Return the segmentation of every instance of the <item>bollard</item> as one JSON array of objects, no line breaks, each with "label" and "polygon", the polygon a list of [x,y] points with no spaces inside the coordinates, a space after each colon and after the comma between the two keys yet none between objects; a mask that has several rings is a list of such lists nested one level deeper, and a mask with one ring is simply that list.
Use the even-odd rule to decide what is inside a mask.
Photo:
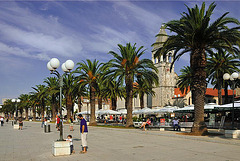
[{"label": "bollard", "polygon": [[50,132],[50,125],[48,125],[48,131],[46,132]]},{"label": "bollard", "polygon": [[13,127],[14,123],[12,120],[12,125]]},{"label": "bollard", "polygon": [[46,133],[47,132],[47,128],[45,124],[44,126],[44,132]]}]

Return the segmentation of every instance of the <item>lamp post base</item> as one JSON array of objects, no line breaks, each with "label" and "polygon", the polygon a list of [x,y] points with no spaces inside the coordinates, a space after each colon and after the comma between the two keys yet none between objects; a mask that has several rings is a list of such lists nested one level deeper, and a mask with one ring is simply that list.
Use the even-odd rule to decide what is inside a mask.
[{"label": "lamp post base", "polygon": [[13,127],[15,129],[19,129],[19,124],[14,124]]},{"label": "lamp post base", "polygon": [[55,156],[70,155],[70,142],[66,141],[55,141],[53,142],[52,151],[53,155]]}]

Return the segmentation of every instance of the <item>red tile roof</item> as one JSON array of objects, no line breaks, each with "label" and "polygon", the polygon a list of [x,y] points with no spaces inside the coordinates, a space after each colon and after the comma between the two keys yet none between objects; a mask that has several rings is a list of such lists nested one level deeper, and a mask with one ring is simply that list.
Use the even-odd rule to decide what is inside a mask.
[{"label": "red tile roof", "polygon": [[[175,88],[174,91],[174,97],[172,98],[175,98],[175,96],[178,97],[183,97],[190,92],[190,87],[188,87],[187,91],[183,93],[180,91],[180,88]],[[206,91],[206,95],[211,96],[216,96],[217,98],[218,94],[218,90],[216,89],[211,88],[207,88]],[[232,90],[228,90],[228,95],[232,95],[233,94]],[[224,89],[222,89],[222,96],[226,95],[225,94]],[[233,93],[236,94],[236,91]]]},{"label": "red tile roof", "polygon": [[187,91],[186,89],[184,93],[183,94],[180,90],[180,88],[175,88],[174,91],[174,99],[176,94],[176,97],[183,97],[188,93],[190,92],[190,85],[187,89]]},{"label": "red tile roof", "polygon": [[[206,93],[206,95],[214,96],[218,96],[218,90],[216,89],[211,88],[207,88]],[[233,93],[233,91],[232,90],[228,90],[228,95],[232,95]],[[226,95],[225,94],[224,89],[222,89],[222,96]],[[236,91],[234,91],[234,94],[236,94]]]}]

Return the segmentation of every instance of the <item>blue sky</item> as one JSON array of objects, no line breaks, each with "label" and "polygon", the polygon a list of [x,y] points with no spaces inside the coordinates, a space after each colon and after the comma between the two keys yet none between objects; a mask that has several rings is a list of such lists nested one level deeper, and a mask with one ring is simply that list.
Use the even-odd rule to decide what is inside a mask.
[{"label": "blue sky", "polygon": [[[155,36],[159,31],[162,24],[171,20],[180,18],[182,12],[187,11],[184,3],[191,7],[197,4],[201,4],[201,1],[162,1],[157,0],[149,1],[145,0],[133,1],[122,0],[116,1],[93,1],[28,1],[24,2],[20,1],[8,1],[0,2],[0,103],[3,98],[15,98],[22,94],[28,93],[33,91],[31,87],[39,84],[43,84],[43,80],[50,75],[46,65],[50,58],[57,57],[62,63],[71,58],[76,63],[88,59],[92,60],[96,59],[102,62],[107,62],[111,57],[107,53],[111,50],[117,51],[117,44],[126,44],[127,42],[136,43],[138,47],[143,46],[147,49],[146,54],[142,57],[151,59],[151,45],[156,40]],[[216,1],[217,6],[212,17],[214,20],[224,13],[230,11],[229,16],[239,18],[240,12],[239,7],[240,1]],[[187,55],[181,58],[175,65],[175,70],[179,75],[179,70],[190,63]],[[211,1],[205,2],[208,6]]]}]

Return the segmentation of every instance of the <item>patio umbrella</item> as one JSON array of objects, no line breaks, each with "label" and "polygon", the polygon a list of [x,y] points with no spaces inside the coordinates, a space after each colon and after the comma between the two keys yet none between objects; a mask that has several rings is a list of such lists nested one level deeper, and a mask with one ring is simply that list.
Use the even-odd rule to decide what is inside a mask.
[{"label": "patio umbrella", "polygon": [[96,114],[105,115],[119,115],[122,113],[112,110],[100,110],[96,112],[98,113]]},{"label": "patio umbrella", "polygon": [[140,110],[135,110],[134,109],[133,114],[148,114],[153,113],[153,110],[147,107],[144,108]]},{"label": "patio umbrella", "polygon": [[78,114],[76,115],[83,114],[81,115],[86,115],[92,113],[89,111],[83,111],[75,114]]},{"label": "patio umbrella", "polygon": [[[234,103],[228,103],[230,104],[226,104],[217,106],[216,105],[214,109],[221,110],[228,110],[226,111],[231,110],[232,110],[233,104]],[[234,109],[239,109],[240,107],[240,101],[235,101],[234,104]]]},{"label": "patio umbrella", "polygon": [[[194,105],[190,105],[188,106],[183,107],[185,108],[180,108],[173,111],[175,112],[184,112],[182,113],[193,112],[194,110]],[[219,107],[221,106],[214,103],[209,103],[204,105],[204,110],[209,111],[216,109],[218,107]]]},{"label": "patio umbrella", "polygon": [[174,110],[173,112],[186,112],[186,113],[194,110],[194,105],[187,105],[189,106],[185,106],[185,107]]},{"label": "patio umbrella", "polygon": [[154,112],[157,113],[170,113],[175,112],[173,111],[178,109],[178,107],[176,106],[166,106],[166,107],[159,109],[156,111]]},{"label": "patio umbrella", "polygon": [[117,112],[120,112],[122,115],[126,115],[127,113],[127,109],[122,109]]}]

